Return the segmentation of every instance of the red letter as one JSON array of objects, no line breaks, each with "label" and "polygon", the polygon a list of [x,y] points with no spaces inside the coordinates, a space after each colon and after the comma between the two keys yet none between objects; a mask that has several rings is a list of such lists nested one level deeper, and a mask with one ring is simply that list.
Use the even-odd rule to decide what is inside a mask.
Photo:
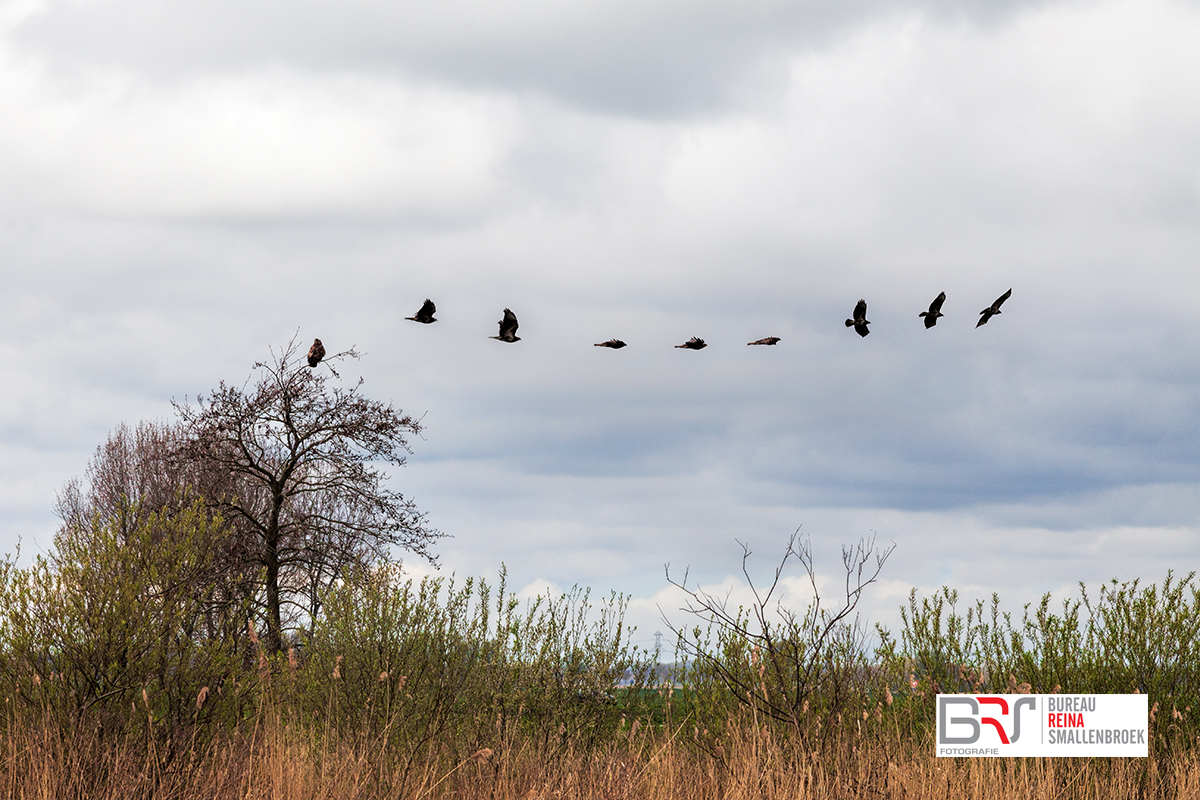
[{"label": "red letter", "polygon": [[1009,740],[1003,727],[999,721],[990,717],[981,717],[980,722],[993,725],[996,729],[1003,744],[1010,744]]}]

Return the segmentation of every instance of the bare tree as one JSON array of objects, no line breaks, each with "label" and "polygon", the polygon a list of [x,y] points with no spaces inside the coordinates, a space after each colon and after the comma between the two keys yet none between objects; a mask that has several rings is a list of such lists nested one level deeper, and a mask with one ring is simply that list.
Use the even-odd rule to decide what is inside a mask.
[{"label": "bare tree", "polygon": [[[159,556],[167,560],[180,554],[175,518],[194,513],[200,485],[215,483],[202,477],[191,462],[177,457],[184,434],[178,423],[141,421],[134,426],[121,422],[96,449],[82,477],[69,480],[57,496],[56,511],[62,522],[55,538],[54,564],[67,564],[78,554],[105,551],[113,542],[134,548],[150,546],[135,557],[144,558]],[[238,541],[231,536],[231,528],[209,511],[203,538],[192,541],[205,552],[191,554],[193,568],[179,575],[187,579],[190,606],[198,615],[181,626],[183,633],[199,638],[222,639],[245,624],[246,607],[255,594],[256,569],[245,569]]]},{"label": "bare tree", "polygon": [[[387,476],[376,464],[404,465],[409,450],[407,437],[422,430],[418,420],[360,394],[361,380],[353,387],[330,386],[331,375],[308,367],[295,338],[282,351],[254,367],[259,379],[252,387],[221,385],[208,396],[176,404],[182,436],[178,457],[194,466],[201,492],[235,529],[237,559],[260,574],[261,602],[267,622],[267,644],[273,651],[281,648],[286,606],[289,618],[320,613],[320,591],[348,567],[387,557],[392,546],[400,546],[433,562],[430,546],[442,535],[429,526],[412,501],[385,485]],[[352,350],[327,357],[326,362],[360,355]]]},{"label": "bare tree", "polygon": [[180,491],[188,481],[174,469],[171,456],[179,432],[169,424],[142,421],[133,428],[123,422],[112,430],[104,443],[98,446],[85,471],[84,480],[73,478],[60,490],[55,509],[65,529],[84,531],[91,530],[94,518],[104,524],[113,526],[121,536],[128,535],[151,514],[163,511],[178,500]]},{"label": "bare tree", "polygon": [[[810,702],[820,701],[839,710],[845,703],[845,694],[862,665],[863,630],[854,611],[865,588],[876,581],[895,545],[878,551],[873,538],[860,541],[854,548],[842,547],[845,576],[844,599],[832,607],[823,606],[809,543],[798,539],[798,532],[791,536],[769,587],[756,586],[747,565],[751,550],[743,544],[742,569],[754,598],[751,608],[730,609],[727,598],[715,597],[701,588],[687,588],[687,573],[680,582],[671,578],[668,565],[667,580],[687,595],[686,612],[716,628],[720,645],[712,650],[698,641],[689,641],[682,629],[671,625],[687,657],[716,676],[742,704],[800,731]],[[784,606],[776,595],[789,560],[798,559],[808,577],[814,599],[802,615]]]}]

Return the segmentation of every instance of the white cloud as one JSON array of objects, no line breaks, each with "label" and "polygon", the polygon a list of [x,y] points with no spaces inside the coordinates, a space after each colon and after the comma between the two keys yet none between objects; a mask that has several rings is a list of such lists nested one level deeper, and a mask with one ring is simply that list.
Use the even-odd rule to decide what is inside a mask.
[{"label": "white cloud", "polygon": [[[6,541],[42,512],[49,531],[54,492],[118,421],[170,414],[169,401],[245,379],[251,363],[295,334],[363,349],[367,393],[426,416],[427,434],[396,481],[445,532],[445,569],[487,575],[505,561],[521,591],[579,583],[631,592],[645,620],[662,598],[662,564],[690,565],[703,585],[722,585],[746,539],[766,558],[798,524],[813,535],[821,576],[836,575],[839,543],[874,532],[900,545],[865,610],[888,618],[907,586],[994,589],[1017,600],[1115,574],[1155,578],[1195,555],[1200,340],[1195,309],[1200,61],[1196,9],[1175,3],[1025,4],[985,21],[927,4],[908,10],[775,6],[731,33],[730,82],[687,71],[737,15],[731,4],[641,6],[625,22],[597,4],[459,26],[462,4],[422,10],[439,17],[395,25],[392,7],[349,6],[335,20],[307,5],[277,34],[267,33],[280,7],[95,2],[11,9],[0,59],[0,203],[8,291],[0,296],[0,353],[9,367],[0,415],[9,486],[0,506]],[[625,27],[687,51],[677,66],[624,59]],[[506,305],[519,313],[524,341],[511,347],[488,339]],[[857,298],[866,297],[875,333],[863,341],[841,325]],[[945,289],[947,317],[927,332],[915,314]],[[428,295],[443,321],[428,328],[403,322]],[[1003,315],[976,331],[977,311],[1012,286]],[[469,44],[494,39],[492,49],[459,68],[452,64]],[[711,344],[698,354],[672,348],[694,334]],[[615,335],[631,344],[617,353],[590,346]],[[745,347],[765,334],[784,337],[778,348]],[[816,14],[817,38],[795,32]]]},{"label": "white cloud", "polygon": [[335,6],[314,2],[263,2],[250,6],[225,0],[180,2],[164,6],[137,0],[48,1],[23,12],[13,34],[17,46],[43,55],[58,70],[73,72],[82,65],[139,66],[161,75],[229,69],[248,70],[281,62],[305,69],[414,74],[475,88],[526,91],[560,99],[572,105],[652,116],[705,113],[742,102],[774,60],[790,50],[819,46],[874,17],[927,12],[938,18],[973,19],[992,26],[1026,4],[1021,2],[951,3],[917,0],[901,3],[770,0],[749,5],[733,0],[642,2],[615,0],[563,4],[529,0],[500,5],[463,2],[385,4],[349,1]]},{"label": "white cloud", "polygon": [[552,581],[548,581],[542,578],[535,578],[513,594],[517,599],[526,604],[540,600],[556,600],[563,595],[564,590]]},{"label": "white cloud", "polygon": [[307,75],[281,70],[235,75],[214,75],[164,86],[132,73],[104,72],[75,85],[28,66],[0,71],[3,105],[0,111],[0,172],[5,178],[4,202],[14,210],[153,220],[385,220],[405,215],[435,220],[471,218],[498,193],[497,174],[515,135],[511,104],[502,97],[486,97],[441,89],[341,75]]}]

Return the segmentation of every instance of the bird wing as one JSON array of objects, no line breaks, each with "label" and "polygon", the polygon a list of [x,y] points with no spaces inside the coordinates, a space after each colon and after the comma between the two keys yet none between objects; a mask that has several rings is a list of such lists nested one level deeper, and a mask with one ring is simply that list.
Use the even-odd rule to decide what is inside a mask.
[{"label": "bird wing", "polygon": [[511,334],[515,334],[519,326],[518,321],[514,313],[509,309],[505,307],[503,317],[499,323],[501,336],[505,336]]},{"label": "bird wing", "polygon": [[865,320],[866,316],[866,311],[867,305],[865,299],[860,299],[854,308],[853,318],[856,322],[860,320]]},{"label": "bird wing", "polygon": [[430,299],[426,299],[417,315],[420,317],[432,317],[436,312],[436,306]]},{"label": "bird wing", "polygon": [[994,311],[999,311],[1001,305],[1010,297],[1012,293],[1012,289],[1010,288],[993,303],[991,307]]},{"label": "bird wing", "polygon": [[946,298],[945,292],[941,292],[929,306],[929,313],[933,314],[940,313],[941,308]]}]

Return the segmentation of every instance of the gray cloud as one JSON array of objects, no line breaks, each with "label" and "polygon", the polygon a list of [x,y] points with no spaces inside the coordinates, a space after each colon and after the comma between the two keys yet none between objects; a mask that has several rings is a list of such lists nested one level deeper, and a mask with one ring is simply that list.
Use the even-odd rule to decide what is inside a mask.
[{"label": "gray cloud", "polygon": [[[118,421],[170,416],[170,401],[245,379],[252,363],[296,334],[367,351],[359,369],[370,393],[426,417],[427,433],[395,480],[446,532],[447,567],[479,573],[507,560],[514,582],[590,583],[654,596],[667,560],[715,583],[736,569],[736,536],[767,553],[801,522],[834,567],[839,543],[875,531],[899,544],[884,597],[943,582],[1030,595],[1112,575],[1154,577],[1197,558],[1199,276],[1194,267],[1200,194],[1197,14],[1184,5],[1017,5],[990,19],[934,7],[771,6],[752,20],[727,6],[596,6],[491,20],[470,34],[452,5],[405,25],[353,4],[327,20],[314,6],[297,7],[293,25],[271,28],[278,6],[49,5],[7,35],[0,77],[0,230],[6,245],[0,328],[7,390],[0,399],[0,538],[49,541],[54,493]],[[505,306],[519,313],[523,341],[511,347],[489,339]],[[859,297],[867,298],[873,333],[862,340],[841,324]],[[926,332],[916,314],[946,290],[946,318]],[[428,328],[403,321],[429,295],[443,320]],[[977,331],[978,311],[1012,286],[1003,314]],[[756,94],[749,75],[762,63],[774,64],[772,91]],[[648,53],[660,41],[662,63],[621,57],[623,40]],[[701,353],[672,348],[693,335],[710,341]],[[615,335],[631,345],[614,353],[591,345]],[[783,337],[775,349],[745,346],[766,334]],[[729,28],[726,52],[710,47]]]},{"label": "gray cloud", "polygon": [[163,6],[138,0],[118,0],[102,3],[51,2],[31,10],[16,26],[15,42],[60,66],[88,65],[152,71],[158,74],[255,70],[282,63],[305,70],[399,73],[486,91],[535,91],[581,107],[650,117],[711,111],[742,102],[746,81],[796,50],[822,46],[864,24],[912,13],[992,25],[1032,2],[949,2],[913,0],[904,3],[772,0],[751,4],[717,0],[700,3],[590,2],[565,5],[532,0],[503,6],[464,2],[386,4],[350,2],[334,6],[316,2],[187,2]]}]

